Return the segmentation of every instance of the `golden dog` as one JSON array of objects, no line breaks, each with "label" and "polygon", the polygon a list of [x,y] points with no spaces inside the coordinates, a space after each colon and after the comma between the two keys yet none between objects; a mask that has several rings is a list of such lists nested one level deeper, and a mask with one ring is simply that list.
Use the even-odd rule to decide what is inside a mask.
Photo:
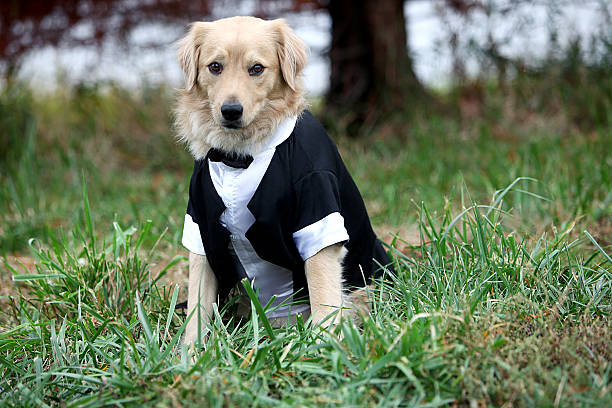
[{"label": "golden dog", "polygon": [[[264,148],[277,127],[289,118],[299,116],[306,107],[301,75],[307,60],[305,46],[283,20],[266,21],[251,17],[235,17],[211,22],[195,22],[189,32],[178,44],[178,59],[187,79],[186,87],[180,90],[176,111],[176,124],[180,140],[184,141],[196,160],[204,160],[211,148],[241,156],[257,156]],[[341,241],[327,246],[305,260],[302,266],[306,277],[312,321],[316,324],[333,312],[338,312],[328,323],[337,322],[350,303],[343,295],[343,261],[346,251]],[[190,252],[189,261],[188,315],[194,315],[187,324],[184,342],[190,344],[198,338],[198,327],[204,327],[219,296],[219,280],[206,256]]]}]

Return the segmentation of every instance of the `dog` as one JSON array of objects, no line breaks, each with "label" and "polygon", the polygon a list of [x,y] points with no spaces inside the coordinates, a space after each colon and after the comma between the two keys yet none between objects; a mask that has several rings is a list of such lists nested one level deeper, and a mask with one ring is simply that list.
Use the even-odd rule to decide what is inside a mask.
[{"label": "dog", "polygon": [[231,290],[243,279],[248,279],[257,291],[260,304],[269,306],[266,313],[274,324],[291,323],[297,315],[310,316],[313,324],[333,325],[356,309],[355,300],[381,271],[380,265],[389,265],[389,260],[373,231],[361,196],[341,159],[336,146],[319,123],[306,109],[302,73],[307,61],[306,47],[283,19],[267,21],[252,17],[234,17],[210,22],[193,22],[187,35],[178,42],[178,60],[186,78],[186,86],[179,90],[175,112],[177,133],[195,159],[181,244],[189,250],[189,275],[187,313],[191,317],[186,326],[184,344],[194,343],[211,315],[215,304],[227,298]]}]

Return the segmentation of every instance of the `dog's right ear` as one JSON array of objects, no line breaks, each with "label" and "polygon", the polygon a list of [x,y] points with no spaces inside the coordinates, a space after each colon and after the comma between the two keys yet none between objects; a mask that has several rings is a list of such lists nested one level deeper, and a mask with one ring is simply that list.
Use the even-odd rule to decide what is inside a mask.
[{"label": "dog's right ear", "polygon": [[197,85],[199,70],[200,49],[205,37],[208,23],[202,22],[196,22],[192,24],[187,35],[176,43],[178,49],[177,54],[179,63],[187,78],[186,90],[191,90]]}]

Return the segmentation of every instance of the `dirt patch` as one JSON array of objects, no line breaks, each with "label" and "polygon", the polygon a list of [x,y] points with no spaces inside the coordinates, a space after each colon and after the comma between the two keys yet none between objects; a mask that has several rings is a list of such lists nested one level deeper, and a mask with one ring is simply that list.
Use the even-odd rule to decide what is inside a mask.
[{"label": "dirt patch", "polygon": [[[575,319],[555,319],[550,313],[541,315],[519,315],[502,320],[493,315],[474,321],[468,326],[460,326],[448,331],[443,344],[461,344],[458,364],[461,368],[461,384],[466,395],[486,401],[486,406],[534,406],[534,401],[560,398],[564,401],[573,401],[574,396],[585,392],[591,397],[607,393],[611,385],[590,381],[592,375],[599,376],[608,371],[612,357],[612,321],[606,316],[594,318],[586,316]],[[564,384],[563,389],[559,389],[560,382]]]},{"label": "dirt patch", "polygon": [[412,245],[416,246],[420,245],[420,235],[418,227],[416,224],[402,225],[394,225],[382,224],[384,225],[374,226],[374,230],[379,239],[388,244],[391,244],[395,238],[396,240],[398,249],[400,249],[406,245]]},{"label": "dirt patch", "polygon": [[609,250],[612,246],[612,218],[604,217],[595,222],[590,225],[586,226],[586,230],[591,234],[602,248]]},{"label": "dirt patch", "polygon": [[[174,289],[174,285],[178,284],[180,289],[179,296],[179,302],[187,299],[188,275],[188,259],[183,259],[168,269],[163,277],[159,280],[159,285],[167,288],[171,293]],[[156,263],[151,263],[151,268],[152,276],[158,276],[167,266],[169,262],[173,259],[175,255],[180,255],[188,257],[187,251],[180,251],[174,254],[163,255],[163,258]]]},{"label": "dirt patch", "polygon": [[36,262],[34,258],[27,256],[7,256],[5,259],[9,266],[3,265],[0,266],[0,296],[8,296],[16,294],[17,283],[12,280],[12,273],[10,268],[14,269],[17,273],[32,273],[36,272],[35,264]]},{"label": "dirt patch", "polygon": [[[508,333],[509,338],[517,342],[533,339],[534,343],[540,345],[540,352],[547,356],[550,367],[559,366],[571,367],[580,364],[587,364],[597,371],[603,368],[612,358],[612,351],[609,346],[612,342],[612,321],[605,316],[593,319],[585,318],[577,322],[554,322],[543,326],[527,321],[512,324]],[[527,359],[523,362],[526,367],[533,356],[523,355]],[[520,356],[516,361],[521,361]]]},{"label": "dirt patch", "polygon": [[8,256],[3,260],[9,265],[7,266],[4,262],[0,262],[0,326],[9,320],[8,314],[12,301],[10,297],[27,291],[27,286],[22,283],[13,281],[13,275],[11,268],[15,270],[18,274],[32,273],[36,272],[35,263],[36,262],[34,258],[27,256]]}]

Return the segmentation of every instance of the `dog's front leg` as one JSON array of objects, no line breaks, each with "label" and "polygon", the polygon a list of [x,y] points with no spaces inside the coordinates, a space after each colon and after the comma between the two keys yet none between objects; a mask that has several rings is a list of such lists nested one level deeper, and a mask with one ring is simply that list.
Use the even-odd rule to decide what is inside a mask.
[{"label": "dog's front leg", "polygon": [[[212,313],[213,307],[218,295],[218,282],[205,256],[189,252],[189,276],[187,317],[191,316],[185,331],[184,343],[189,345],[194,343],[202,329],[205,327]],[[199,313],[196,308],[199,304]]]},{"label": "dog's front leg", "polygon": [[343,302],[342,261],[347,251],[342,244],[335,244],[323,249],[305,261],[305,270],[309,292],[312,318],[314,323],[319,323],[332,312],[337,312],[334,318],[326,321],[325,325],[332,325],[338,322],[341,317]]}]

